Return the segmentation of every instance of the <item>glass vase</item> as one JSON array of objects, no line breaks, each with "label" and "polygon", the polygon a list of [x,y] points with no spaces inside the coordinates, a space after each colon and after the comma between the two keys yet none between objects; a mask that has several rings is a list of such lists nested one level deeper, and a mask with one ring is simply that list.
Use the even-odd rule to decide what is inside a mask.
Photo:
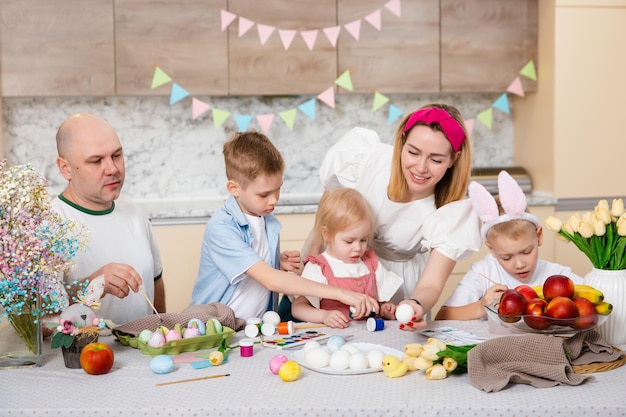
[{"label": "glass vase", "polygon": [[42,366],[44,362],[42,348],[43,342],[41,316],[41,298],[37,295],[34,303],[23,305],[19,310],[19,314],[15,312],[9,313],[0,308],[0,315],[3,319],[0,323],[0,369],[7,368],[17,368]]},{"label": "glass vase", "polygon": [[597,330],[604,339],[613,346],[626,345],[626,270],[605,270],[593,268],[584,278],[584,283],[593,287],[603,292],[605,301],[613,305],[612,311],[609,317]]}]

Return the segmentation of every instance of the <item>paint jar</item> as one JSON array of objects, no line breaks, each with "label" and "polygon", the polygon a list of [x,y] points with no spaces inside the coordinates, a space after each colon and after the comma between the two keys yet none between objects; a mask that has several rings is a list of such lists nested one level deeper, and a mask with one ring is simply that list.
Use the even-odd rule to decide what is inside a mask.
[{"label": "paint jar", "polygon": [[383,318],[379,318],[369,317],[366,323],[367,330],[371,332],[383,330],[385,325]]},{"label": "paint jar", "polygon": [[253,338],[259,335],[259,333],[261,329],[261,320],[258,318],[250,318],[246,320],[246,325],[244,329],[244,331],[245,335],[249,338]]},{"label": "paint jar", "polygon": [[294,325],[293,321],[290,321],[286,322],[280,322],[278,325],[278,333],[282,335],[286,334],[290,335],[294,333]]},{"label": "paint jar", "polygon": [[253,356],[254,345],[254,341],[251,339],[243,339],[239,341],[240,352],[240,356],[243,357],[249,357]]},{"label": "paint jar", "polygon": [[262,335],[266,336],[270,336],[274,334],[276,330],[276,326],[273,324],[268,322],[264,322],[261,327],[261,331]]}]

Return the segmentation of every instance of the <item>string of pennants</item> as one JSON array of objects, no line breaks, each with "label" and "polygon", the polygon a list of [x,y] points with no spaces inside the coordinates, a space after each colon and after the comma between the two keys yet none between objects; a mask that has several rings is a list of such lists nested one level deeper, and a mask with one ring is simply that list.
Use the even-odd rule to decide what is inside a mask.
[{"label": "string of pennants", "polygon": [[[285,50],[288,50],[298,32],[311,52],[312,51],[319,35],[320,31],[325,34],[334,49],[342,28],[358,41],[360,37],[361,25],[363,20],[368,23],[378,31],[382,31],[381,14],[382,8],[376,10],[360,19],[355,20],[342,26],[335,26],[299,31],[295,30],[283,29],[272,26],[259,23],[253,21],[225,10],[221,10],[221,31],[226,30],[236,19],[238,22],[238,36],[241,37],[256,25],[260,44],[264,45],[274,32],[277,31],[281,41]],[[400,0],[390,0],[384,4],[384,7],[396,16],[401,18],[401,5]]]},{"label": "string of pennants", "polygon": [[[196,119],[210,110],[215,128],[220,128],[232,114],[239,131],[246,131],[254,118],[259,124],[263,133],[267,134],[277,114],[233,114],[228,110],[213,108],[207,103],[192,96],[192,119]],[[317,99],[334,110],[335,106],[334,85],[349,91],[354,91],[349,70],[348,69],[335,80],[334,84],[316,96],[293,108],[278,112],[279,116],[290,130],[292,130],[299,110],[312,120],[316,120]],[[494,108],[510,115],[508,93],[524,97],[524,92],[520,75],[536,81],[537,77],[534,61],[530,60],[519,72],[518,76],[511,82],[506,91],[495,100],[490,107],[478,113],[475,118],[465,119],[467,130],[471,134],[476,119],[488,128],[492,128]],[[160,68],[156,67],[152,78],[151,90],[171,83],[170,106],[175,104],[190,96],[189,92],[172,80],[170,76]],[[388,124],[392,123],[404,114],[404,110],[390,102],[389,98],[380,92],[374,92],[372,112],[376,112],[388,103],[387,120]]]}]

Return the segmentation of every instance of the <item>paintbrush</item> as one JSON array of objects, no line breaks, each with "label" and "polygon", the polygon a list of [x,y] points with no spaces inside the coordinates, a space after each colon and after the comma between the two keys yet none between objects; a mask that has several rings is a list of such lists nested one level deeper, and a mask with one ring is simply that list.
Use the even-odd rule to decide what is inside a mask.
[{"label": "paintbrush", "polygon": [[498,283],[492,280],[492,279],[481,273],[479,273],[482,277],[486,279],[492,283],[496,285],[498,285]]},{"label": "paintbrush", "polygon": [[139,289],[141,293],[144,297],[152,309],[155,313],[161,323],[163,322],[163,320],[160,315],[159,313],[151,301],[143,288],[144,287],[139,287]]},{"label": "paintbrush", "polygon": [[174,384],[204,380],[230,376],[230,374],[218,374],[220,375],[215,375],[200,377],[188,379],[172,381],[167,382],[157,383],[156,386],[161,386]]}]

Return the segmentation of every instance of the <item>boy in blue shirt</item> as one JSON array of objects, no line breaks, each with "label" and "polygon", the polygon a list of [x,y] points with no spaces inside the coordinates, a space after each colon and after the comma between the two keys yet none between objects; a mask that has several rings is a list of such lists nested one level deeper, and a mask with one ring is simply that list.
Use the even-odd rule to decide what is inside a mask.
[{"label": "boy in blue shirt", "polygon": [[[200,265],[192,295],[191,305],[219,302],[233,308],[236,317],[244,318],[261,317],[265,311],[277,309],[278,293],[315,296],[334,299],[356,307],[355,319],[366,316],[379,308],[377,301],[366,295],[321,284],[300,277],[300,258],[297,252],[280,253],[279,240],[280,223],[272,213],[279,199],[285,165],[282,156],[266,136],[258,132],[239,132],[223,146],[228,189],[230,195],[223,206],[214,214],[206,227],[203,239]],[[279,270],[281,267],[295,274]],[[287,316],[283,311],[283,321]]]}]

